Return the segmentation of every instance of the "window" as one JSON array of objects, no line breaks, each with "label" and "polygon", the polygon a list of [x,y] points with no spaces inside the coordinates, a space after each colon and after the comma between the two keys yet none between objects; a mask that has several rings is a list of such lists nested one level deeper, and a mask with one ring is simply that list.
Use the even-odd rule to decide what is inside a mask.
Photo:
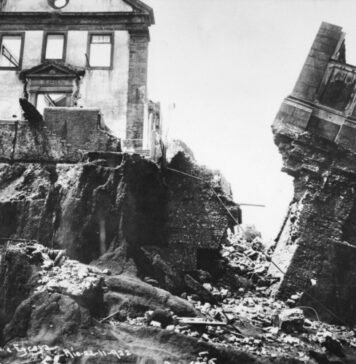
[{"label": "window", "polygon": [[68,106],[68,101],[67,94],[63,93],[40,93],[38,94],[37,95],[37,100],[36,107],[41,114],[43,115],[44,109],[47,107],[64,107]]},{"label": "window", "polygon": [[113,34],[90,34],[89,49],[89,68],[112,68],[113,46]]},{"label": "window", "polygon": [[23,43],[23,34],[5,34],[1,36],[0,60],[0,68],[11,69],[17,69],[21,68],[22,57]]},{"label": "window", "polygon": [[65,7],[69,2],[69,0],[48,0],[49,5],[54,8],[56,9],[60,9]]},{"label": "window", "polygon": [[43,53],[43,59],[46,60],[64,60],[65,56],[65,47],[66,39],[65,34],[57,33],[56,34],[52,33],[53,34],[49,33],[45,36],[44,48]]}]

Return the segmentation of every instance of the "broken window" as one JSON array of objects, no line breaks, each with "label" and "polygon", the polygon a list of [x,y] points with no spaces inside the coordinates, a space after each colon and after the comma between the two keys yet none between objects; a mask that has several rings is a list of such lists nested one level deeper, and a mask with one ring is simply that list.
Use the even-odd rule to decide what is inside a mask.
[{"label": "broken window", "polygon": [[94,68],[111,68],[112,64],[113,38],[112,34],[90,34],[89,51],[89,67]]},{"label": "broken window", "polygon": [[44,58],[46,60],[64,60],[65,42],[65,34],[60,34],[56,33],[58,34],[47,34],[45,39]]},{"label": "broken window", "polygon": [[13,35],[4,35],[1,37],[0,60],[0,68],[12,68],[16,69],[20,68],[21,64],[22,53],[23,43],[23,36],[19,34]]},{"label": "broken window", "polygon": [[37,95],[37,100],[36,107],[41,114],[43,115],[44,109],[47,107],[64,107],[71,106],[68,103],[67,94],[63,93],[42,93]]}]

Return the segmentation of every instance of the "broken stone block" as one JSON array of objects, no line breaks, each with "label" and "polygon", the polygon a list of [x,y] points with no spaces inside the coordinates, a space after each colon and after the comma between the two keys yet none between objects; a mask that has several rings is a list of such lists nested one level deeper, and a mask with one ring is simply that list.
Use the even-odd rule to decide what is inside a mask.
[{"label": "broken stone block", "polygon": [[328,352],[340,358],[344,358],[345,356],[344,348],[338,340],[335,340],[329,336],[328,335],[325,339],[325,341],[320,345],[326,348]]},{"label": "broken stone block", "polygon": [[153,322],[158,322],[162,328],[166,328],[168,325],[172,325],[174,322],[172,313],[166,310],[160,309],[156,309],[150,314],[148,316],[147,320],[149,324]]},{"label": "broken stone block", "polygon": [[263,242],[261,238],[262,237],[256,237],[252,242],[251,244],[251,248],[256,251],[264,251],[265,249],[264,243]]},{"label": "broken stone block", "polygon": [[198,270],[190,271],[189,274],[190,275],[196,280],[200,283],[207,283],[212,281],[212,277],[210,273],[206,271],[199,269]]},{"label": "broken stone block", "polygon": [[157,321],[152,320],[150,323],[151,326],[161,328],[161,323]]},{"label": "broken stone block", "polygon": [[216,300],[211,292],[198,282],[191,277],[191,276],[187,274],[184,276],[184,280],[188,289],[193,293],[197,295],[201,301],[213,303],[217,302],[216,301]]},{"label": "broken stone block", "polygon": [[284,332],[289,334],[295,332],[303,332],[304,330],[303,326],[305,318],[302,310],[298,308],[294,308],[290,309],[285,309],[280,312],[277,317],[275,323]]}]

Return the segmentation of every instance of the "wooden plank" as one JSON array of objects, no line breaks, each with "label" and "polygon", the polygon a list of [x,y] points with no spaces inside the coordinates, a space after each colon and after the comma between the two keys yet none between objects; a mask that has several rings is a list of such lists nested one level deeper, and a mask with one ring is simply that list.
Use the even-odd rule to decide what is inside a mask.
[{"label": "wooden plank", "polygon": [[178,320],[180,324],[198,325],[213,326],[226,326],[227,324],[223,322],[219,321],[210,321],[206,319],[202,318],[181,317],[180,317]]}]

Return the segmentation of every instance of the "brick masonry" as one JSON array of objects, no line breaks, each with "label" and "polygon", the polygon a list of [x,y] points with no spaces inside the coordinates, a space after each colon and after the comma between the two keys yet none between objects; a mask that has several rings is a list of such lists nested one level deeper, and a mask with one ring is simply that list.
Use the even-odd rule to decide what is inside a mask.
[{"label": "brick masonry", "polygon": [[[166,170],[164,175],[167,185],[167,237],[169,248],[169,259],[174,267],[187,270],[199,268],[197,253],[199,249],[218,250],[225,235],[227,227],[235,225],[218,199],[216,195],[218,195],[233,215],[237,218],[239,214],[239,207],[233,202],[230,186],[226,186],[226,182],[220,172],[210,170],[198,165],[180,151],[172,160],[169,165],[170,168],[199,178],[193,178],[171,170]],[[211,190],[213,186],[215,193]]]}]

